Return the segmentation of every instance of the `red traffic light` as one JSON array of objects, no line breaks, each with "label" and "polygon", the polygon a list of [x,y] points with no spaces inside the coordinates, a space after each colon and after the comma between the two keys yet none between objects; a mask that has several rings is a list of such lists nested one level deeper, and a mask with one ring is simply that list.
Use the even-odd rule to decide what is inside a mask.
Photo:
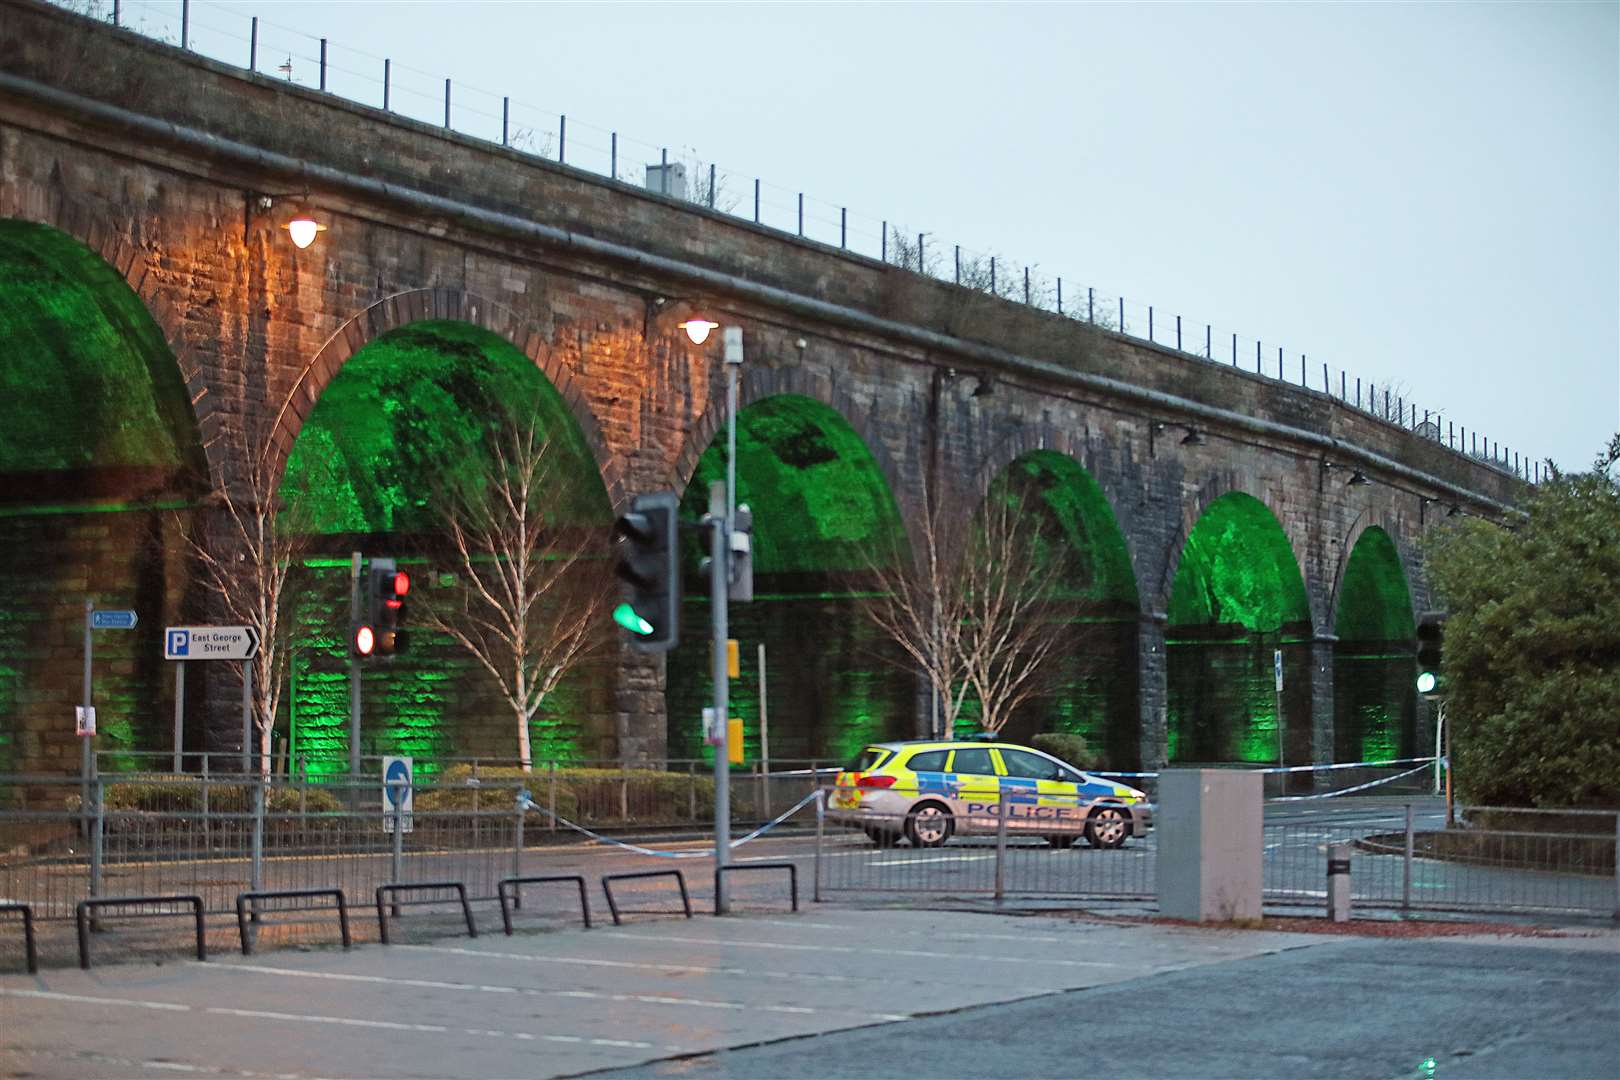
[{"label": "red traffic light", "polygon": [[354,635],[353,646],[357,655],[363,657],[369,656],[373,653],[376,641],[373,629],[367,625],[360,625],[356,630]]},{"label": "red traffic light", "polygon": [[408,574],[404,572],[398,572],[394,575],[393,582],[393,592],[396,597],[404,597],[409,593],[410,585],[410,579]]}]

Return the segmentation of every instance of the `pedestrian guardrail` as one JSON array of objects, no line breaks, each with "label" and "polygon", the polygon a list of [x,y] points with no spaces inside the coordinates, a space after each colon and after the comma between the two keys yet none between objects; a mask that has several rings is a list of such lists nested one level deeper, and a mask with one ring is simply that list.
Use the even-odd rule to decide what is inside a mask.
[{"label": "pedestrian guardrail", "polygon": [[[311,889],[277,890],[239,893],[236,899],[236,910],[242,955],[251,955],[253,950],[253,936],[249,930],[250,914],[255,921],[261,912],[257,907],[258,902],[274,900],[334,898],[338,915],[342,945],[346,950],[352,946],[347,904],[343,890],[339,888],[317,888]],[[318,909],[280,907],[273,910],[280,912]]]},{"label": "pedestrian guardrail", "polygon": [[[75,917],[76,921],[80,968],[86,970],[90,968],[91,911],[103,911],[110,908],[178,904],[190,905],[195,922],[195,947],[197,960],[203,961],[207,959],[204,906],[201,897],[194,895],[148,895],[93,898],[82,900],[76,906]],[[126,917],[152,917],[173,916],[171,912],[142,911]]]},{"label": "pedestrian guardrail", "polygon": [[607,875],[602,877],[601,881],[613,921],[616,926],[622,924],[621,912],[616,903],[611,883],[640,879],[673,877],[678,885],[685,917],[689,919],[693,918],[693,910],[684,874],[678,869],[655,870]]},{"label": "pedestrian guardrail", "polygon": [[465,884],[459,881],[440,881],[436,882],[391,883],[378,886],[375,891],[375,899],[381,944],[389,945],[389,920],[387,898],[406,893],[432,891],[454,891],[457,895],[469,937],[476,939],[478,935]]},{"label": "pedestrian guardrail", "polygon": [[586,929],[591,929],[592,923],[585,876],[566,874],[513,877],[502,879],[497,886],[497,894],[502,915],[505,935],[513,935],[512,909],[521,904],[521,890],[523,886],[553,883],[574,883],[578,888],[583,924]]},{"label": "pedestrian guardrail", "polygon": [[715,914],[719,915],[723,913],[720,901],[723,880],[726,875],[743,872],[768,872],[785,871],[788,875],[790,890],[791,910],[796,913],[799,909],[798,868],[795,863],[785,861],[738,864],[732,864],[716,867],[714,872]]},{"label": "pedestrian guardrail", "polygon": [[25,964],[28,972],[35,975],[38,971],[38,958],[32,908],[29,904],[12,902],[0,902],[0,913],[18,913],[21,917],[20,921],[23,930],[25,947]]}]

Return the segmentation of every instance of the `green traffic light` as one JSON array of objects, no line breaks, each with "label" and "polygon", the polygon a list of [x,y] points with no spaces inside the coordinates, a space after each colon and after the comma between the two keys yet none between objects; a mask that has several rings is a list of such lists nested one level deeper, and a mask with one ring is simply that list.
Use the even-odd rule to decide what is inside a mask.
[{"label": "green traffic light", "polygon": [[1420,673],[1417,680],[1417,688],[1420,693],[1429,693],[1433,691],[1438,683],[1435,674],[1429,671],[1425,671]]},{"label": "green traffic light", "polygon": [[622,627],[632,632],[643,636],[652,634],[655,628],[626,602],[619,605],[614,609],[613,616],[615,622]]}]

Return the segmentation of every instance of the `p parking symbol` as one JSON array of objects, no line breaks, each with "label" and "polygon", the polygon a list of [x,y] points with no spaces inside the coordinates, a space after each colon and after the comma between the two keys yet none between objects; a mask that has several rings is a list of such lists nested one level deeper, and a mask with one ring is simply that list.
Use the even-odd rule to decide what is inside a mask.
[{"label": "p parking symbol", "polygon": [[171,630],[168,635],[168,647],[167,652],[172,656],[185,656],[189,654],[189,630]]}]

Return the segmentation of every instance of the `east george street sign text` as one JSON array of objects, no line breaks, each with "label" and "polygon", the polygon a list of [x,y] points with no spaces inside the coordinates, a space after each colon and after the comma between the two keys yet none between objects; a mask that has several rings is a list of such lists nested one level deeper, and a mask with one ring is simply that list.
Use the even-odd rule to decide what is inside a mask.
[{"label": "east george street sign text", "polygon": [[169,660],[244,660],[253,658],[258,651],[259,637],[255,629],[245,626],[196,626],[192,627],[167,627],[164,636],[164,659]]}]

